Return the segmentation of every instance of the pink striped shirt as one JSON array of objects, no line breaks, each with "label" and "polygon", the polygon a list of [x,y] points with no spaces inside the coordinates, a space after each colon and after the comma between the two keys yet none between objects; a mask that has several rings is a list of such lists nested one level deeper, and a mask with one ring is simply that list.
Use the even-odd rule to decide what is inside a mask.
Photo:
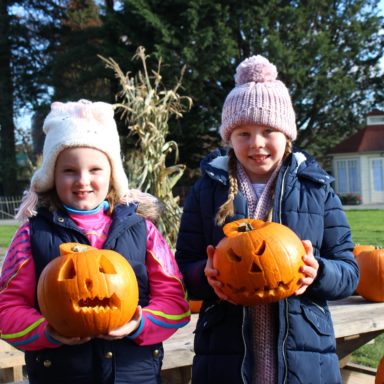
[{"label": "pink striped shirt", "polygon": [[[31,251],[30,240],[30,229],[29,224],[25,222],[17,231],[11,243],[5,258],[0,279],[0,338],[22,350],[36,350],[46,348],[54,348],[60,345],[50,337],[46,330],[47,321],[35,307],[36,280],[34,262]],[[163,237],[152,222],[146,220],[147,232],[146,244],[147,248],[146,264],[150,285],[150,297],[149,304],[143,308],[143,318],[140,326],[131,337],[138,345],[147,345],[161,342],[170,337],[176,330],[189,322],[190,318],[190,313],[182,278],[173,254]],[[95,214],[87,215],[70,214],[72,218],[87,236],[92,246],[101,248],[106,239],[112,219],[101,210]]]}]

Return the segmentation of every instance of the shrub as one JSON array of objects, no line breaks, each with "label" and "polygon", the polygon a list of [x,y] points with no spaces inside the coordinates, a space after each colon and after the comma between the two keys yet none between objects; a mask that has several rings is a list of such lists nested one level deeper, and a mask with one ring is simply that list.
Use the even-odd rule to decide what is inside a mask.
[{"label": "shrub", "polygon": [[362,199],[361,195],[354,193],[348,193],[346,194],[340,194],[339,196],[343,205],[359,205],[362,203]]}]

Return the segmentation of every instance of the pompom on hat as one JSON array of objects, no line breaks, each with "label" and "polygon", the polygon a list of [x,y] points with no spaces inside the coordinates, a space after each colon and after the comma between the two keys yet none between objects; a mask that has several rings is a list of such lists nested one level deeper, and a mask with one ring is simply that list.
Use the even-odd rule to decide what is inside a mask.
[{"label": "pompom on hat", "polygon": [[240,125],[249,124],[254,124],[272,127],[282,132],[292,141],[296,139],[297,135],[297,131],[294,111],[289,93],[284,83],[277,79],[277,71],[276,66],[271,63],[263,56],[257,55],[246,59],[237,66],[235,77],[235,88],[231,90],[225,100],[222,112],[222,119],[219,132],[224,142],[228,143],[233,130]]},{"label": "pompom on hat", "polygon": [[120,149],[120,142],[116,124],[114,117],[114,111],[112,105],[104,102],[91,102],[87,100],[80,100],[77,102],[66,102],[68,103],[56,102],[52,103],[50,112],[45,119],[43,126],[43,130],[46,135],[43,150],[43,159],[41,167],[35,172],[31,180],[31,190],[38,193],[45,192],[54,187],[54,170],[56,161],[60,152],[66,148],[83,146],[98,149],[107,155],[111,164],[112,178],[113,185],[117,195],[120,198],[126,194],[128,190],[128,180],[122,165]]}]

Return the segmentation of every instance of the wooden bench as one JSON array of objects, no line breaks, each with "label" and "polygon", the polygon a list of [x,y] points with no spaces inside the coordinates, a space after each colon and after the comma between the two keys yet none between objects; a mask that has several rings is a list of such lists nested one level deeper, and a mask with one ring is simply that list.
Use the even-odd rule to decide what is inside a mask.
[{"label": "wooden bench", "polygon": [[24,353],[14,348],[10,345],[2,340],[0,340],[0,383],[6,383],[22,381],[23,379],[23,367],[25,364]]}]

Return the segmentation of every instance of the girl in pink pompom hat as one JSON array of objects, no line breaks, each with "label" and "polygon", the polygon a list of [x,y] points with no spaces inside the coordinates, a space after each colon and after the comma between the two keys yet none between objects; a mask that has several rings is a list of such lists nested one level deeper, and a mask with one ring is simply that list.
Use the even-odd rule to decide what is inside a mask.
[{"label": "girl in pink pompom hat", "polygon": [[[277,67],[262,55],[248,57],[238,65],[235,76],[235,86],[225,98],[219,132],[226,148],[219,149],[208,155],[201,163],[202,176],[191,189],[185,202],[176,249],[176,259],[182,272],[191,298],[203,301],[195,333],[195,356],[192,372],[192,383],[223,384],[341,383],[340,371],[332,322],[326,301],[344,298],[354,293],[359,277],[358,268],[352,253],[353,247],[351,232],[340,201],[331,187],[332,179],[309,154],[292,146],[297,134],[295,114],[287,86],[277,78]],[[272,303],[246,306],[238,305],[223,292],[224,282],[219,280],[218,271],[212,267],[215,247],[224,236],[223,224],[244,218],[250,218],[281,223],[292,229],[302,240],[305,251],[299,288],[292,296]],[[233,293],[242,292],[242,287],[232,287]]]},{"label": "girl in pink pompom hat", "polygon": [[[23,223],[17,231],[7,252],[0,278],[0,338],[24,351],[29,384],[109,384],[113,383],[156,384],[160,383],[160,373],[164,351],[161,343],[189,322],[190,312],[182,277],[172,252],[153,222],[161,212],[159,202],[152,196],[136,190],[130,190],[120,155],[120,144],[112,104],[80,100],[76,102],[54,102],[44,122],[45,139],[41,166],[34,174],[18,213]],[[59,248],[62,243],[78,243],[118,252],[131,264],[138,282],[139,302],[133,318],[118,328],[96,337],[64,336],[48,322],[40,311],[36,293],[39,278],[46,265],[60,254]],[[79,308],[91,314],[94,307],[106,312],[115,310],[124,298],[109,290],[109,279],[120,280],[112,265],[108,268],[99,267],[100,276],[95,278],[105,281],[105,286],[111,297],[99,297],[99,292],[94,292],[92,276],[78,272],[75,265],[69,265],[66,273],[62,273],[57,284],[72,283],[84,304],[74,303],[74,311],[81,312]],[[79,277],[86,275],[84,281]]]}]

